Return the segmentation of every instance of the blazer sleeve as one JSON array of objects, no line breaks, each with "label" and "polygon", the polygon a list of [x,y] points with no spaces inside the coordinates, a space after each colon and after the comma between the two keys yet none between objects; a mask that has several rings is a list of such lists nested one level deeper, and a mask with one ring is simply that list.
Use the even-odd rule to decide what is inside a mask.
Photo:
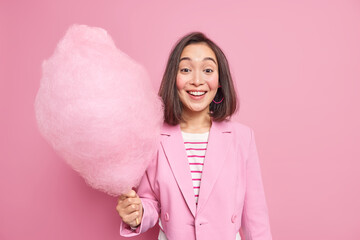
[{"label": "blazer sleeve", "polygon": [[254,132],[250,128],[251,136],[248,155],[246,163],[246,186],[244,203],[242,217],[241,229],[240,230],[242,240],[272,240],[269,221],[268,212],[264,191],[263,186],[259,161],[257,149],[255,141]]},{"label": "blazer sleeve", "polygon": [[141,222],[139,226],[135,230],[121,220],[120,227],[120,235],[126,237],[130,237],[138,235],[145,232],[156,224],[159,218],[160,209],[160,205],[156,195],[154,191],[156,167],[157,161],[155,160],[150,163],[150,164],[141,180],[138,188],[136,192],[139,196],[141,200],[143,208],[143,214]]}]

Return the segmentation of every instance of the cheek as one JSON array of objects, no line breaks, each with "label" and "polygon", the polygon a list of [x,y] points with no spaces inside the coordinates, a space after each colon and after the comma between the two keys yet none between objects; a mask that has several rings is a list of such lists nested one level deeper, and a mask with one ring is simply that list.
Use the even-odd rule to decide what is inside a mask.
[{"label": "cheek", "polygon": [[217,74],[210,77],[207,79],[207,83],[211,91],[212,90],[217,90],[219,85],[218,75]]},{"label": "cheek", "polygon": [[180,75],[178,75],[176,79],[176,85],[178,90],[182,90],[184,87],[186,83],[186,79]]}]

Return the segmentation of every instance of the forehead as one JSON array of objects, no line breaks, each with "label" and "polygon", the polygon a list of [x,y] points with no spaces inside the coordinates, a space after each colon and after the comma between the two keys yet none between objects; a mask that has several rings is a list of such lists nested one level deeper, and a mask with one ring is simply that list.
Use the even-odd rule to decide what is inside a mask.
[{"label": "forehead", "polygon": [[193,43],[189,45],[186,46],[183,50],[180,57],[188,57],[195,60],[201,60],[205,57],[211,57],[215,59],[216,59],[216,56],[213,50],[205,43],[201,42],[202,43]]}]

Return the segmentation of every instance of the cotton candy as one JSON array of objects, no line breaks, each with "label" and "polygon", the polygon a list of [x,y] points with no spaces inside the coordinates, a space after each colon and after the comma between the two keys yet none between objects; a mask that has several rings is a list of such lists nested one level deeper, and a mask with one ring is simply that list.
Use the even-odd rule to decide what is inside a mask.
[{"label": "cotton candy", "polygon": [[35,101],[35,114],[39,130],[42,135],[58,154],[94,188],[113,196],[118,196],[137,186],[149,163],[155,159],[159,142],[160,130],[163,120],[163,113],[161,101],[154,90],[147,73],[143,67],[117,48],[112,39],[104,29],[80,25],[73,25],[68,30],[57,46],[53,55],[42,63],[42,76],[40,86]]}]

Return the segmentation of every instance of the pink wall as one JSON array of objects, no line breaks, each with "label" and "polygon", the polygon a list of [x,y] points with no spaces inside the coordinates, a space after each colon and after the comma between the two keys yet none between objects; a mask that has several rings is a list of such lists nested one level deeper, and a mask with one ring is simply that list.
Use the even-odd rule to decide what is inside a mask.
[{"label": "pink wall", "polygon": [[[273,235],[275,240],[331,240],[340,239],[355,240],[360,239],[360,146],[359,107],[360,97],[360,2],[355,0],[321,1],[266,1],[198,1],[92,1],[86,0],[39,1],[27,1],[1,0],[0,5],[0,112],[0,239],[12,240],[17,239],[122,239],[118,234],[119,218],[115,210],[116,199],[92,189],[59,158],[40,136],[35,123],[33,104],[41,76],[41,61],[51,55],[58,41],[64,34],[69,25],[78,23],[105,28],[113,37],[118,47],[146,66],[156,87],[158,87],[170,48],[179,37],[192,30],[203,31],[222,47],[228,57],[241,99],[240,121],[254,128],[258,146]],[[142,236],[133,239],[154,239],[157,232],[156,228]]]}]

